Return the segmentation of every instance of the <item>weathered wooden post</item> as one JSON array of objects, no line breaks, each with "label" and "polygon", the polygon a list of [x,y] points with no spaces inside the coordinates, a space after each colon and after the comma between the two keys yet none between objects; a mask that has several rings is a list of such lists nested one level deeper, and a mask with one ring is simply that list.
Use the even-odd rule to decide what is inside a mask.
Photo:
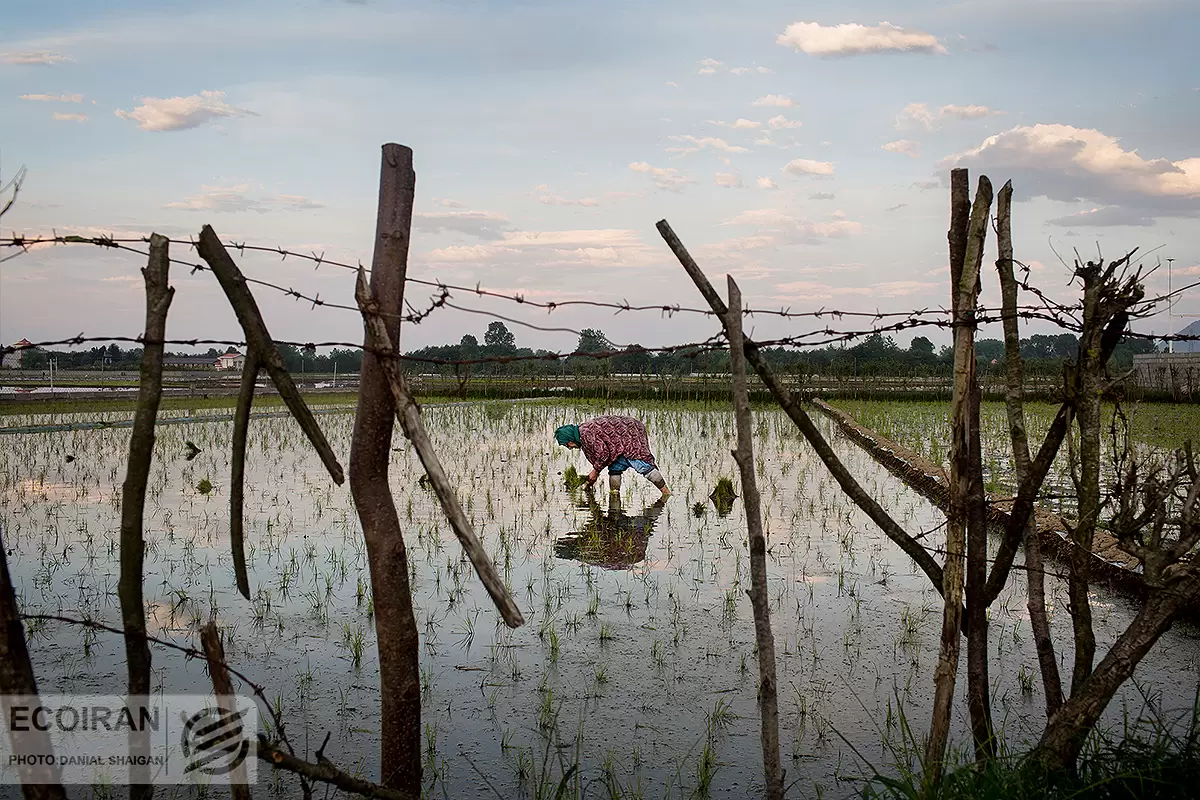
[{"label": "weathered wooden post", "polygon": [[[168,285],[169,263],[169,242],[164,236],[152,234],[148,262],[143,271],[146,296],[146,315],[138,399],[130,441],[126,476],[122,491],[120,538],[120,572],[118,591],[121,606],[128,674],[127,687],[130,704],[147,702],[150,692],[152,656],[146,638],[146,624],[143,591],[144,569],[144,503],[154,448],[156,419],[162,391],[162,365],[167,313],[175,291]],[[129,733],[130,755],[136,757],[130,769],[130,796],[132,800],[149,800],[154,794],[149,767],[137,762],[149,754],[148,733],[131,729]]]},{"label": "weathered wooden post", "polygon": [[[380,667],[381,713],[381,784],[420,795],[421,787],[421,714],[418,654],[419,643],[412,602],[405,545],[387,476],[395,413],[389,385],[378,358],[368,349],[364,351],[349,468],[350,487],[362,527],[368,555]],[[383,145],[376,231],[370,287],[384,320],[391,346],[398,347],[415,187],[411,148],[396,144]],[[364,322],[364,342],[371,333]]]}]

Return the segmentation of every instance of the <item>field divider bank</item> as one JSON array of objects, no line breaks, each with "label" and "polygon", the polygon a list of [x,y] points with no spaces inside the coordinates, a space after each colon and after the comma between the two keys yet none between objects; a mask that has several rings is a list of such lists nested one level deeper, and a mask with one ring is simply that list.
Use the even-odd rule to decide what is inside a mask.
[{"label": "field divider bank", "polygon": [[[949,511],[950,489],[948,475],[943,467],[859,423],[849,414],[815,397],[811,402],[817,409],[830,418],[847,437],[860,446],[879,463],[943,511]],[[1139,560],[1122,550],[1116,538],[1106,531],[1097,529],[1094,541],[1092,575],[1119,589],[1137,594],[1145,589]],[[1040,539],[1056,559],[1066,560],[1072,545],[1068,537],[1067,523],[1062,516],[1039,507],[1035,509],[1035,524]],[[988,493],[987,518],[990,526],[1004,526],[1008,521],[1013,500]],[[1194,618],[1200,609],[1192,609]]]},{"label": "field divider bank", "polygon": [[[133,427],[134,419],[123,419],[107,421],[87,421],[29,426],[0,426],[0,435],[11,434],[29,434]],[[227,422],[233,421],[233,412],[227,413],[161,417],[157,420],[156,425],[196,423]],[[548,398],[538,397],[505,399],[501,401],[486,399],[459,401],[437,401],[420,404],[421,408],[443,408],[492,402],[516,403],[539,402],[546,402]],[[314,415],[354,413],[356,406],[347,404],[343,406],[311,409]],[[282,418],[292,416],[290,411],[253,412],[250,419],[265,419]]]}]

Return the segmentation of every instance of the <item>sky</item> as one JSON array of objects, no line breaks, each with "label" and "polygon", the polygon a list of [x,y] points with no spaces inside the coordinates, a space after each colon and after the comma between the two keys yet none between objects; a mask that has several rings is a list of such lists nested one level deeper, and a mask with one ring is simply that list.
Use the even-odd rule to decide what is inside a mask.
[{"label": "sky", "polygon": [[[405,2],[327,0],[224,2],[6,0],[0,39],[0,184],[23,165],[28,173],[15,206],[0,221],[0,236],[50,234],[193,237],[207,223],[223,238],[370,264],[382,143],[411,146],[418,181],[408,275],[558,302],[574,299],[702,307],[704,302],[654,228],[665,217],[719,290],[733,274],[749,308],[902,312],[948,306],[948,175],[956,165],[1014,187],[1013,245],[1035,284],[1060,301],[1076,297],[1068,266],[1076,255],[1115,257],[1137,246],[1158,269],[1146,282],[1151,295],[1173,287],[1200,279],[1200,69],[1190,54],[1200,4],[1178,0],[1032,0],[940,2]],[[35,249],[0,264],[0,342],[141,333],[144,318],[143,257],[72,244]],[[598,327],[616,344],[670,345],[706,339],[719,325],[699,315],[562,309],[551,314],[458,291],[452,302],[479,313],[442,308],[401,333],[406,349],[482,335],[496,313],[557,332],[508,323],[519,345],[570,351],[580,328]],[[168,338],[241,339],[237,323],[212,275],[173,266]],[[263,289],[256,295],[274,337],[294,341],[362,341],[357,312],[317,307]],[[245,274],[353,306],[353,272],[249,253],[237,259]],[[862,322],[757,318],[748,319],[748,333],[763,340],[825,328],[861,329]],[[993,239],[988,237],[982,303],[999,303]],[[1200,294],[1176,302],[1176,330],[1200,312]],[[410,284],[405,297],[416,309],[428,306],[430,288]],[[1167,332],[1166,313],[1138,323],[1145,332]],[[936,344],[949,344],[945,331],[921,329]],[[185,245],[173,245],[172,256],[195,261]]]}]

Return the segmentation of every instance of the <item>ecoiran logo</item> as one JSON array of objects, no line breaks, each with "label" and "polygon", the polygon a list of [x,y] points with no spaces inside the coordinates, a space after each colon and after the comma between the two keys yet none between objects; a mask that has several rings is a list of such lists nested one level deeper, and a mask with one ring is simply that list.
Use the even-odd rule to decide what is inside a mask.
[{"label": "ecoiran logo", "polygon": [[0,738],[0,784],[34,783],[52,780],[65,784],[124,785],[137,783],[222,785],[252,783],[256,780],[255,739],[258,727],[258,710],[252,698],[237,695],[219,704],[212,695],[166,694],[131,698],[121,695],[44,695],[39,698],[2,696],[4,734]]}]

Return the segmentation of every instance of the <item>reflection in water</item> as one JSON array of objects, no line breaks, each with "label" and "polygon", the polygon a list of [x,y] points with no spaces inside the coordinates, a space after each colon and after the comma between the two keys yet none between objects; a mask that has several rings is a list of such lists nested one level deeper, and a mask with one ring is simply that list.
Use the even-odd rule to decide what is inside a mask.
[{"label": "reflection in water", "polygon": [[559,558],[576,560],[610,569],[625,569],[645,560],[648,541],[656,521],[665,506],[666,498],[661,498],[634,517],[623,512],[619,495],[611,494],[607,511],[602,508],[592,492],[588,491],[584,502],[578,507],[591,513],[582,530],[574,531],[558,539],[555,546],[555,553]]}]

